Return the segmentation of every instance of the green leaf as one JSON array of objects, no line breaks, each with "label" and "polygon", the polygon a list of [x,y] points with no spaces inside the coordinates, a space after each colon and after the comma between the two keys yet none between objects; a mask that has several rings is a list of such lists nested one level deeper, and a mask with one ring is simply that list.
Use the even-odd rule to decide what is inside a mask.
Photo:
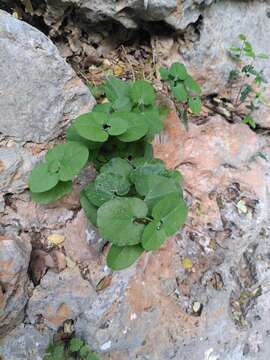
[{"label": "green leaf", "polygon": [[229,82],[234,81],[239,79],[240,75],[240,73],[238,69],[235,69],[230,71],[228,80]]},{"label": "green leaf", "polygon": [[114,198],[115,196],[113,190],[109,189],[109,191],[105,192],[101,190],[97,190],[95,184],[95,182],[91,182],[83,189],[85,195],[89,200],[95,207],[99,207],[105,203],[106,202]]},{"label": "green leaf", "polygon": [[170,74],[169,70],[164,67],[160,67],[159,71],[160,73],[161,79],[166,81],[167,80],[169,79],[169,74]]},{"label": "green leaf", "polygon": [[78,134],[76,130],[74,125],[71,125],[67,130],[67,140],[69,141],[73,141],[81,143],[87,147],[89,149],[94,150],[100,148],[101,144],[96,142],[93,142],[82,137]]},{"label": "green leaf", "polygon": [[118,99],[128,96],[130,88],[129,84],[115,77],[110,77],[106,82],[104,86],[105,94],[109,101],[114,102]]},{"label": "green leaf", "polygon": [[146,134],[148,130],[148,126],[144,119],[140,114],[132,113],[118,113],[119,117],[121,116],[123,118],[128,122],[128,127],[127,131],[122,134],[123,135],[118,136],[119,140],[123,141],[124,142],[131,142],[136,141],[140,139]]},{"label": "green leaf", "polygon": [[109,135],[119,135],[125,132],[128,126],[128,122],[122,117],[117,116],[118,113],[115,113],[110,116],[110,119],[105,113],[99,112],[95,112],[83,115],[76,119],[75,124],[76,131],[80,134],[79,135],[89,140],[97,142],[104,142],[108,139]]},{"label": "green leaf", "polygon": [[115,111],[126,112],[131,111],[132,107],[132,104],[129,98],[127,97],[123,97],[118,99],[113,103],[113,108]]},{"label": "green leaf", "polygon": [[172,88],[172,93],[175,98],[179,101],[181,102],[185,102],[187,101],[187,97],[188,95],[184,86],[182,83],[178,83],[175,87]]},{"label": "green leaf", "polygon": [[49,165],[46,163],[38,163],[33,169],[29,177],[28,185],[32,193],[41,193],[49,190],[56,186],[59,180],[59,175],[55,173],[50,173],[49,169]]},{"label": "green leaf", "polygon": [[173,179],[176,185],[182,185],[183,181],[183,177],[181,173],[177,170],[165,170],[162,174],[163,176]]},{"label": "green leaf", "polygon": [[189,99],[188,103],[189,107],[193,113],[197,114],[198,113],[201,111],[202,105],[200,98],[196,97],[197,98],[189,98]]},{"label": "green leaf", "polygon": [[244,84],[241,90],[240,95],[240,101],[243,102],[247,99],[248,95],[252,92],[252,88],[250,84]]},{"label": "green leaf", "polygon": [[246,40],[246,36],[244,34],[240,34],[239,37],[239,38],[241,41],[245,41]]},{"label": "green leaf", "polygon": [[132,101],[136,104],[150,105],[154,103],[155,99],[155,92],[153,86],[148,82],[144,80],[137,80],[132,87],[130,93]]},{"label": "green leaf", "polygon": [[128,161],[124,159],[117,157],[119,158],[114,158],[112,159],[107,163],[101,167],[100,172],[101,173],[106,173],[104,172],[116,174],[120,175],[124,177],[128,177],[132,169],[132,167]]},{"label": "green leaf", "polygon": [[154,220],[162,222],[162,226],[167,236],[171,236],[175,234],[180,227],[185,223],[187,216],[187,209],[186,205],[184,201],[180,196],[176,196],[173,194],[165,197],[158,202],[153,208],[152,215]]},{"label": "green leaf", "polygon": [[151,183],[148,186],[148,191],[146,195],[144,200],[147,205],[149,209],[152,209],[154,205],[158,202],[164,197],[171,194],[176,197],[178,198],[180,195],[180,187],[176,185],[173,179],[168,178],[161,176],[160,177],[156,176],[151,176],[152,179],[150,179]]},{"label": "green leaf", "polygon": [[84,114],[78,117],[75,121],[74,125],[76,130],[79,134],[82,137],[95,142],[104,142],[108,139],[109,135],[108,134],[105,130],[104,127],[106,123],[108,120],[107,114],[96,112],[92,112],[94,113],[90,113]]},{"label": "green leaf", "polygon": [[110,114],[112,110],[112,104],[109,102],[106,103],[98,104],[94,107],[92,111],[95,112],[100,112],[104,113],[108,115],[110,115]]},{"label": "green leaf", "polygon": [[147,225],[143,233],[142,240],[142,244],[143,248],[147,251],[155,250],[159,249],[161,245],[165,242],[166,238],[166,234],[160,221],[153,221]]},{"label": "green leaf", "polygon": [[95,98],[100,98],[101,96],[105,95],[104,84],[98,85],[96,86],[89,83],[87,85],[89,88],[91,92]]},{"label": "green leaf", "polygon": [[85,346],[81,347],[80,352],[80,356],[84,358],[88,355],[91,351],[88,345],[83,345]]},{"label": "green leaf", "polygon": [[170,75],[175,79],[179,80],[183,80],[182,81],[187,79],[188,75],[186,68],[184,65],[185,64],[179,63],[178,62],[173,64],[172,64],[169,70]]},{"label": "green leaf", "polygon": [[31,192],[31,196],[32,200],[38,203],[44,204],[48,204],[60,199],[61,198],[71,192],[72,188],[72,184],[71,180],[66,182],[60,182],[53,188],[48,191],[40,193],[35,193]]},{"label": "green leaf", "polygon": [[148,210],[146,204],[141,200],[137,198],[117,198],[105,203],[99,208],[97,222],[102,237],[118,246],[133,245],[138,244],[141,240],[141,236],[145,226],[144,224],[140,223],[139,219],[144,218],[147,214]]},{"label": "green leaf", "polygon": [[69,347],[70,351],[73,352],[78,352],[84,344],[84,343],[81,339],[77,338],[73,338],[70,340]]},{"label": "green leaf", "polygon": [[248,125],[252,128],[255,129],[256,127],[256,123],[250,115],[248,115],[243,119],[243,123],[247,124]]},{"label": "green leaf", "polygon": [[147,109],[142,112],[141,111],[141,115],[148,126],[148,135],[152,136],[161,132],[163,128],[163,123],[161,120],[159,112],[157,108],[153,108],[151,109]]},{"label": "green leaf", "polygon": [[125,246],[121,247],[114,245],[112,245],[109,251],[107,258],[107,265],[113,270],[121,270],[126,268],[130,266],[141,256],[144,251],[142,247],[139,245],[129,246]]},{"label": "green leaf", "polygon": [[97,224],[97,210],[98,208],[94,206],[85,194],[84,190],[82,190],[80,194],[80,201],[81,205],[85,212],[86,216],[92,224],[96,226]]},{"label": "green leaf", "polygon": [[257,57],[261,59],[268,59],[269,58],[268,54],[262,53],[260,53]]},{"label": "green leaf", "polygon": [[78,175],[81,170],[86,164],[89,156],[89,152],[86,146],[80,143],[72,141],[73,142],[68,142],[64,144],[60,144],[56,146],[47,152],[46,156],[46,160],[50,165],[50,163],[59,162],[60,164],[59,173],[59,177],[61,181],[68,181],[73,179],[77,175]]},{"label": "green leaf", "polygon": [[107,173],[102,173],[98,175],[95,181],[95,187],[98,192],[101,192],[110,195],[112,197],[116,195],[122,196],[127,194],[128,193],[130,188],[130,184],[127,178],[118,174],[105,172]]},{"label": "green leaf", "polygon": [[188,76],[184,82],[186,89],[192,93],[196,95],[201,95],[202,91],[200,85],[190,76]]}]

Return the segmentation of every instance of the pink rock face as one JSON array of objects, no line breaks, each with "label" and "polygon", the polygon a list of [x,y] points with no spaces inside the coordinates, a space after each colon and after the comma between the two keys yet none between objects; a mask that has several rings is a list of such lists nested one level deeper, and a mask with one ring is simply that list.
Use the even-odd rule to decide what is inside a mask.
[{"label": "pink rock face", "polygon": [[253,159],[254,155],[258,152],[261,145],[258,136],[244,124],[230,124],[218,115],[211,118],[206,124],[198,126],[190,123],[188,132],[186,131],[176,113],[173,110],[169,115],[165,125],[164,133],[160,137],[155,139],[154,146],[154,150],[155,156],[163,159],[169,168],[175,168],[181,171],[184,177],[184,188],[193,198],[195,203],[199,204],[200,210],[200,217],[191,209],[190,215],[198,223],[203,224],[212,223],[219,227],[220,223],[219,212],[217,205],[216,200],[212,195],[219,192],[231,183],[238,182],[247,190],[250,190],[258,196],[263,196],[266,184],[266,180],[262,172],[261,163]]}]

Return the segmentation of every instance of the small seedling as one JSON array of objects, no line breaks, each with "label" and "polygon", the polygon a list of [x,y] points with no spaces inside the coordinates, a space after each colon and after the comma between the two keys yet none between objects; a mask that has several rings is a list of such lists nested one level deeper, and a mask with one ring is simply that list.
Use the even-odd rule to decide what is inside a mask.
[{"label": "small seedling", "polygon": [[168,82],[171,93],[174,98],[178,104],[182,121],[187,125],[188,119],[188,112],[190,111],[195,114],[200,113],[202,107],[201,98],[202,91],[200,85],[193,78],[188,72],[184,64],[180,63],[173,63],[169,69],[162,67],[160,69],[160,73],[162,80]]},{"label": "small seedling", "polygon": [[236,111],[242,104],[246,104],[247,113],[243,118],[243,123],[247,124],[254,129],[256,128],[256,124],[253,118],[254,111],[258,110],[261,104],[265,104],[265,100],[263,95],[266,89],[265,84],[267,83],[262,70],[258,70],[255,65],[255,60],[264,60],[268,59],[268,55],[264,53],[256,53],[253,48],[252,44],[248,40],[244,34],[239,35],[240,45],[231,47],[229,50],[229,54],[236,63],[236,67],[230,72],[228,82],[231,86],[235,83],[240,84],[235,98],[233,102]]},{"label": "small seedling", "polygon": [[[182,177],[178,171],[166,169],[164,162],[154,158],[151,142],[156,134],[161,132],[168,110],[156,106],[156,94],[152,85],[144,80],[138,80],[134,82],[124,82],[112,76],[102,86],[102,92],[108,102],[96,105],[92,112],[79,116],[67,130],[67,143],[58,145],[48,151],[43,162],[35,166],[29,178],[29,186],[32,198],[36,203],[47,204],[59,199],[71,191],[73,178],[78,175],[85,165],[92,163],[98,172],[96,179],[88,184],[81,192],[80,197],[81,205],[89,221],[97,227],[102,237],[111,243],[107,259],[108,266],[114,270],[121,270],[133,264],[144,251],[156,250],[185,223],[187,215],[187,209],[181,189]],[[200,103],[199,97],[186,99],[193,112],[199,111]],[[191,78],[187,75],[184,86],[194,93],[200,91]],[[179,74],[175,69],[175,83],[179,83]]]},{"label": "small seedling", "polygon": [[73,337],[67,343],[61,342],[51,343],[48,347],[44,356],[43,360],[99,360],[99,358],[90,348],[84,341],[77,337]]}]

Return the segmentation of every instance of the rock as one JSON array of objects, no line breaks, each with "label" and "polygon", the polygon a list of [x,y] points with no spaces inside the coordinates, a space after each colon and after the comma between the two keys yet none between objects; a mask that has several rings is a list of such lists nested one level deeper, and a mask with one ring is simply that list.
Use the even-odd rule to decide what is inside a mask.
[{"label": "rock", "polygon": [[5,335],[23,321],[25,307],[28,300],[28,288],[30,284],[27,273],[30,256],[31,248],[29,240],[26,236],[19,237],[13,234],[4,233],[0,235],[0,337]]},{"label": "rock", "polygon": [[66,239],[63,245],[65,249],[66,254],[74,261],[79,263],[88,262],[95,259],[103,246],[104,242],[97,232],[96,228],[88,221],[83,210],[81,210],[71,223],[67,224],[65,231],[66,235]]},{"label": "rock", "polygon": [[[94,104],[94,100],[89,91],[82,83],[71,68],[60,55],[57,49],[45,35],[31,26],[0,10],[0,44],[1,50],[0,59],[1,67],[0,90],[0,131],[3,135],[11,137],[21,141],[44,142],[56,138],[68,122],[78,115],[91,109]],[[9,161],[15,161],[14,165],[20,161],[13,155],[9,155]]]},{"label": "rock", "polygon": [[34,326],[22,324],[15,329],[4,339],[0,340],[0,358],[3,360],[43,360],[46,348],[47,348],[52,337],[52,333],[47,330],[42,331],[38,331]]},{"label": "rock", "polygon": [[[234,64],[227,54],[228,49],[233,45],[239,44],[238,34],[245,34],[257,53],[270,53],[270,46],[269,42],[265,41],[265,34],[269,33],[270,29],[269,14],[269,5],[267,1],[251,2],[247,2],[230,0],[228,1],[217,1],[204,10],[202,24],[200,27],[200,35],[198,40],[192,46],[181,44],[179,49],[182,61],[184,60],[195,77],[200,81],[204,88],[205,94],[217,93],[224,93],[230,71],[234,68]],[[270,127],[270,118],[268,109],[262,106],[262,111],[255,112],[256,122],[264,127]],[[269,61],[263,61],[255,62],[259,69],[264,69],[265,78],[270,78],[270,70]],[[270,96],[269,89],[266,94],[266,98]],[[243,18],[248,19],[248,21],[242,21]]]},{"label": "rock", "polygon": [[45,324],[51,329],[57,330],[62,325],[65,320],[77,318],[79,314],[85,310],[86,304],[89,306],[94,302],[96,295],[92,287],[86,280],[82,279],[80,272],[78,268],[68,268],[58,274],[48,270],[47,274],[42,279],[39,286],[34,289],[33,294],[29,301],[27,309],[27,314],[30,322],[34,324],[40,316],[41,316]]}]

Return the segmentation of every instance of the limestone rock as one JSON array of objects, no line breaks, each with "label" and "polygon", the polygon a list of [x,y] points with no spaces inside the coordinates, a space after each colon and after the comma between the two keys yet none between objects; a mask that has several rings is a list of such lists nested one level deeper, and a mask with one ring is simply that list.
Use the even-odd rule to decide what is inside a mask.
[{"label": "limestone rock", "polygon": [[4,360],[24,360],[28,359],[39,360],[43,360],[46,348],[47,348],[52,337],[52,332],[48,331],[48,330],[40,332],[33,326],[29,325],[24,325],[22,324],[15,329],[7,336],[5,338],[0,340],[0,357]]},{"label": "limestone rock", "polygon": [[91,109],[94,104],[94,100],[89,91],[78,78],[70,67],[60,55],[57,49],[45,35],[31,26],[17,19],[3,11],[0,11],[0,45],[1,49],[0,58],[1,69],[0,86],[0,132],[4,135],[23,141],[44,142],[56,138],[68,122],[78,115]]},{"label": "limestone rock", "polygon": [[[228,1],[217,1],[204,10],[202,24],[200,28],[200,33],[199,40],[190,47],[180,46],[181,60],[185,61],[191,71],[204,87],[205,94],[218,93],[224,93],[228,78],[230,72],[235,66],[229,57],[227,51],[233,45],[239,44],[238,34],[245,34],[256,52],[270,54],[270,43],[266,41],[265,34],[270,33],[269,8],[269,3],[266,1],[257,1],[251,2],[230,0]],[[261,106],[261,110],[255,113],[255,119],[257,123],[264,127],[270,127],[270,120],[268,107]],[[263,69],[266,79],[270,80],[270,66],[268,60],[255,62],[259,69]],[[269,99],[270,93],[269,86],[267,86],[266,98]]]},{"label": "limestone rock", "polygon": [[65,320],[71,319],[75,319],[79,314],[85,310],[86,304],[91,305],[94,300],[96,295],[91,285],[86,280],[82,279],[80,272],[78,268],[68,268],[58,274],[51,271],[48,271],[41,281],[40,285],[35,288],[32,296],[28,304],[27,311],[30,322],[34,324],[38,316],[42,316],[46,325],[50,328],[56,330],[62,325]]},{"label": "limestone rock", "polygon": [[28,287],[30,284],[27,273],[31,250],[31,246],[28,238],[24,237],[19,237],[13,234],[3,233],[0,237],[0,316],[0,337],[6,334],[16,326],[16,325],[21,323],[24,317],[24,310],[29,297],[28,292]]}]

